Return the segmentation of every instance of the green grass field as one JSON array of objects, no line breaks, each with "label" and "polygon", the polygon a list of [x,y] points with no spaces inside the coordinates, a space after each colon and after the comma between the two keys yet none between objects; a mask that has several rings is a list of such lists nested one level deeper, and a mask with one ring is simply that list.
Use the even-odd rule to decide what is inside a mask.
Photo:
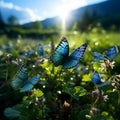
[{"label": "green grass field", "polygon": [[[62,35],[51,36],[50,38],[44,38],[39,40],[31,39],[26,39],[21,37],[16,39],[8,39],[5,35],[0,37],[0,106],[0,110],[2,113],[0,116],[2,120],[12,119],[23,120],[70,120],[119,120],[120,118],[120,58],[119,51],[117,57],[113,60],[104,61],[96,62],[93,61],[94,57],[92,52],[94,51],[102,53],[102,54],[113,46],[117,46],[120,51],[120,33],[114,32],[109,32],[102,30],[97,30],[95,29],[90,32],[86,33],[80,33],[75,31],[66,34],[65,36],[69,42],[70,54],[74,48],[75,49],[82,45],[83,43],[88,42],[88,46],[85,53],[83,58],[79,61],[79,65],[77,68],[67,69],[62,68],[62,66],[55,67],[53,63],[51,62],[50,57],[52,55],[53,49],[59,42],[62,36]],[[25,64],[28,72],[28,77],[29,79],[37,74],[40,74],[40,78],[37,83],[30,88],[30,90],[25,90],[24,92],[20,92],[23,87],[19,85],[16,76],[17,71],[19,71],[21,64]],[[99,87],[91,81],[94,71],[97,71],[100,75],[101,79],[105,81],[109,81],[111,84]],[[38,45],[39,43],[43,46],[45,57],[39,55],[37,51]],[[34,53],[24,56],[29,50],[34,50]],[[19,87],[14,88],[12,83],[15,79],[15,86]],[[27,84],[28,80],[23,84]],[[13,46],[9,49],[8,46]]]}]

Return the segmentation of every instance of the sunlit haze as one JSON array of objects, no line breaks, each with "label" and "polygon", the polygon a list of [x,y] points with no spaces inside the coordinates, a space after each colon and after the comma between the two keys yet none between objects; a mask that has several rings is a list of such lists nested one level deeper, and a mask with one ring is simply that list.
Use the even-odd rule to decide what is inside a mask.
[{"label": "sunlit haze", "polygon": [[63,8],[58,11],[58,16],[60,17],[62,24],[62,29],[65,30],[66,26],[66,20],[68,19],[70,11],[71,10],[70,7],[66,6],[62,6],[61,8]]},{"label": "sunlit haze", "polygon": [[54,17],[56,16],[60,16],[63,22],[69,16],[69,12],[72,10],[79,8],[83,6],[100,2],[104,1],[106,0],[29,0],[29,3],[28,0],[0,0],[0,10],[1,14],[5,20],[6,19],[11,15],[11,14],[17,17],[19,21],[19,23],[23,24],[24,23],[37,20],[42,20],[48,18]]}]

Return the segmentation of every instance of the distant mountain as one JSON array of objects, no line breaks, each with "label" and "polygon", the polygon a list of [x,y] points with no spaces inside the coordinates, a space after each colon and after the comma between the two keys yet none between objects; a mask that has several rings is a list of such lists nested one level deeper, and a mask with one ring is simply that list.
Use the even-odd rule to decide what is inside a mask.
[{"label": "distant mountain", "polygon": [[[67,23],[69,25],[71,25],[76,21],[80,20],[85,12],[86,10],[90,16],[91,15],[95,12],[96,16],[97,14],[98,20],[102,21],[101,20],[101,18],[105,20],[109,20],[111,18],[114,19],[111,21],[116,22],[118,22],[119,25],[120,23],[119,23],[120,19],[119,20],[119,21],[114,20],[115,19],[116,19],[120,18],[120,5],[120,0],[109,0],[99,3],[91,5],[90,5],[83,7],[77,9],[72,11],[71,12],[69,16],[69,20],[68,18]],[[56,17],[46,19],[42,21],[40,21],[43,26],[49,28],[55,25],[56,24],[62,23],[61,22],[60,18],[56,16]],[[22,26],[26,27],[30,27],[32,24],[32,22],[25,24]],[[109,19],[107,19],[108,17]]]},{"label": "distant mountain", "polygon": [[[43,27],[47,28],[51,28],[52,27],[56,24],[61,23],[61,22],[60,18],[56,16],[57,17],[48,18],[44,20],[40,21],[40,23],[41,23]],[[24,27],[31,27],[34,22],[31,22],[23,24]]]}]

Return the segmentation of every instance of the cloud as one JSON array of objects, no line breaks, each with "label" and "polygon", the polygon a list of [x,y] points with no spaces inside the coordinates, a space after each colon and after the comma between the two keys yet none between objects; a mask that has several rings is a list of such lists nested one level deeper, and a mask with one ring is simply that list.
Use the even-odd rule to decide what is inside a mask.
[{"label": "cloud", "polygon": [[41,17],[38,15],[37,15],[36,11],[29,8],[23,8],[19,6],[12,4],[14,3],[9,3],[2,1],[0,1],[1,14],[2,14],[3,19],[5,22],[6,24],[8,22],[8,18],[12,15],[16,17],[18,20],[20,24],[26,23],[31,21],[40,20],[41,20]]},{"label": "cloud", "polygon": [[22,9],[18,6],[16,6],[11,3],[5,3],[4,1],[0,1],[0,7],[2,7],[10,9],[20,10]]},{"label": "cloud", "polygon": [[24,8],[26,9],[22,10],[23,15],[21,19],[22,22],[27,22],[32,21],[41,20],[42,18],[36,14],[36,12],[29,8]]}]

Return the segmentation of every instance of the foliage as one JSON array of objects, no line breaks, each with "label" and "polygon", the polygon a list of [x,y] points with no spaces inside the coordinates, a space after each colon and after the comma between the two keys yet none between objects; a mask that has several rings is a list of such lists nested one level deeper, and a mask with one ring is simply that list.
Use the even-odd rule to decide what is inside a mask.
[{"label": "foliage", "polygon": [[78,30],[87,31],[88,27],[91,23],[92,19],[91,21],[92,17],[89,15],[88,11],[85,11],[83,15],[81,20],[77,22],[77,24]]},{"label": "foliage", "polygon": [[[94,62],[93,57],[92,51],[96,51],[101,53],[113,46],[116,45],[120,48],[120,43],[119,41],[120,37],[119,33],[109,33],[102,29],[97,28],[93,28],[89,33],[80,33],[76,32],[76,34],[72,33],[68,33],[67,36],[70,46],[70,50],[77,47],[83,43],[88,42],[89,44],[85,54],[82,60],[80,60],[80,65],[75,68],[69,69],[64,69],[60,66],[56,67],[51,63],[50,58],[54,47],[54,43],[58,43],[58,36],[53,36],[47,40],[41,41],[35,41],[26,40],[19,38],[16,40],[9,40],[5,37],[1,37],[0,46],[0,106],[0,110],[2,113],[1,119],[6,119],[13,120],[11,119],[24,120],[38,120],[42,119],[49,120],[74,120],[72,119],[79,120],[117,120],[120,118],[119,114],[120,98],[120,69],[120,55],[114,61],[109,61],[109,66],[106,66],[106,61]],[[28,71],[28,75],[30,78],[35,75],[40,74],[39,80],[32,89],[20,93],[20,88],[16,89],[12,87],[12,82],[14,79],[22,64],[25,64]],[[103,80],[111,82],[111,84],[105,86],[99,87],[91,82],[93,71],[98,71],[100,75]],[[43,46],[45,56],[38,54],[37,50],[39,43]],[[36,52],[29,52],[32,50]]]},{"label": "foliage", "polygon": [[12,15],[8,18],[8,24],[11,25],[17,25],[18,23],[18,21],[16,17]]},{"label": "foliage", "polygon": [[39,21],[35,21],[35,23],[34,21],[31,27],[31,28],[39,30],[40,29],[42,29],[42,25]]}]

